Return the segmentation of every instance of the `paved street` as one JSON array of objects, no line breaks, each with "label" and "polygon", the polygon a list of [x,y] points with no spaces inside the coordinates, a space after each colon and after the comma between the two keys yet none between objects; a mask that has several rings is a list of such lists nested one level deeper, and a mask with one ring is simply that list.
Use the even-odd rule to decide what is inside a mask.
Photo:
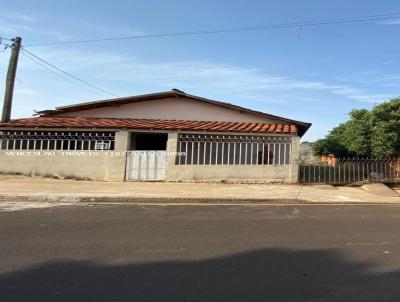
[{"label": "paved street", "polygon": [[26,205],[18,210],[15,205],[0,212],[0,301],[268,301],[398,301],[400,296],[400,206],[335,206],[331,205],[251,206],[170,206],[98,205],[65,205],[31,208]]}]

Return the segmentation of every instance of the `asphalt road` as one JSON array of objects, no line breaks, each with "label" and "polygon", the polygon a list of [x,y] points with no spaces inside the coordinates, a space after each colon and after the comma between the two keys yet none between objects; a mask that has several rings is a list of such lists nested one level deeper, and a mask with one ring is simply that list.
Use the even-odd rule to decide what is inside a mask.
[{"label": "asphalt road", "polygon": [[29,209],[0,212],[0,301],[86,301],[313,301],[400,301],[400,206],[176,206],[84,205]]}]

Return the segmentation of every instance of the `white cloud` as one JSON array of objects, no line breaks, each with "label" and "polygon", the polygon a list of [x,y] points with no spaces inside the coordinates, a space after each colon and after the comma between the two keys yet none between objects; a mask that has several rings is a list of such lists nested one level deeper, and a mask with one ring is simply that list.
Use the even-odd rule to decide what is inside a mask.
[{"label": "white cloud", "polygon": [[376,75],[381,73],[381,71],[377,70],[368,70],[364,71],[353,73],[353,75],[360,76],[365,76]]},{"label": "white cloud", "polygon": [[[68,22],[77,25],[74,30],[68,27],[68,31],[56,29],[59,25],[59,20],[54,17],[41,12],[31,13],[30,15],[12,11],[0,11],[0,35],[9,38],[13,36],[30,37],[35,37],[35,39],[41,39],[37,42],[56,41],[68,41],[74,39],[87,39],[95,37],[104,38],[111,36],[115,36],[115,32],[120,36],[133,36],[146,34],[142,31],[124,27],[120,28],[116,28],[111,26],[107,26],[102,23],[98,24],[94,24],[83,19],[75,20],[69,18]],[[26,39],[25,44],[31,44],[31,40]],[[84,28],[86,33],[90,33],[86,35],[83,34],[82,28]],[[48,24],[54,24],[54,26],[48,26]]]},{"label": "white cloud", "polygon": [[395,61],[391,60],[386,60],[380,63],[383,65],[394,65],[395,63]]},{"label": "white cloud", "polygon": [[383,101],[381,100],[387,100],[396,96],[397,95],[389,94],[368,94],[366,95],[354,95],[350,96],[350,98],[360,102],[374,103],[378,103]]},{"label": "white cloud", "polygon": [[36,19],[31,16],[17,12],[9,11],[2,10],[1,12],[0,10],[0,17],[4,19],[12,20],[22,22],[31,23],[35,23],[36,21]]},{"label": "white cloud", "polygon": [[385,25],[399,25],[400,23],[400,19],[394,19],[396,20],[392,20],[382,21],[378,22],[378,24]]},{"label": "white cloud", "polygon": [[7,38],[11,38],[12,36],[21,35],[21,33],[31,31],[32,29],[30,25],[25,25],[16,23],[16,24],[11,23],[0,19],[0,33],[2,36],[6,36]]},{"label": "white cloud", "polygon": [[[302,95],[302,99],[308,100],[315,99],[314,93],[339,96],[345,99],[368,103],[384,101],[392,95],[388,94],[378,93],[349,84],[340,84],[321,81],[299,79],[284,75],[269,74],[263,70],[255,68],[251,68],[205,61],[198,61],[146,62],[130,56],[111,52],[94,52],[75,49],[64,50],[48,49],[42,49],[37,54],[55,65],[98,85],[115,92],[118,88],[117,94],[124,95],[161,90],[167,90],[174,87],[201,94],[211,97],[210,93],[220,96],[235,96],[235,98],[270,103],[285,103],[284,95],[290,94],[291,100],[297,95]],[[25,68],[42,68],[30,62],[24,62]],[[377,72],[367,71],[359,74],[372,75]],[[386,78],[395,79],[397,75],[391,75]],[[33,48],[31,52],[37,52]]]},{"label": "white cloud", "polygon": [[396,88],[400,87],[400,83],[391,83],[387,84],[383,84],[383,86],[388,87],[398,87]]},{"label": "white cloud", "polygon": [[16,95],[20,94],[21,95],[36,96],[40,96],[42,94],[38,91],[33,89],[26,89],[18,88],[20,89],[15,89],[15,93]]},{"label": "white cloud", "polygon": [[386,80],[399,80],[400,78],[400,74],[393,74],[391,75],[385,75],[384,78]]},{"label": "white cloud", "polygon": [[44,18],[43,16],[37,17],[9,11],[5,12],[3,10],[0,14],[0,34],[9,38],[13,36],[22,36],[20,37],[36,35],[45,37],[50,37],[57,40],[66,40],[71,38],[71,35],[52,29],[38,21]]}]

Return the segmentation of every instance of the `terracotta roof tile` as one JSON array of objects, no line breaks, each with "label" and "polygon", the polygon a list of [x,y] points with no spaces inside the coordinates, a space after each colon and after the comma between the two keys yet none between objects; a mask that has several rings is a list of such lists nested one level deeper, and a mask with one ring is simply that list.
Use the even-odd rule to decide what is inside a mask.
[{"label": "terracotta roof tile", "polygon": [[268,131],[270,127],[270,125],[268,124],[261,124],[261,126],[259,130],[257,131],[262,132],[268,132]]},{"label": "terracotta roof tile", "polygon": [[0,123],[0,127],[27,128],[94,128],[117,129],[125,128],[129,129],[166,130],[193,131],[235,132],[256,133],[273,133],[296,134],[298,130],[296,125],[290,124],[268,124],[258,123],[236,122],[208,121],[169,120],[149,119],[110,118],[78,117],[34,117],[32,118],[17,119],[4,123]]}]

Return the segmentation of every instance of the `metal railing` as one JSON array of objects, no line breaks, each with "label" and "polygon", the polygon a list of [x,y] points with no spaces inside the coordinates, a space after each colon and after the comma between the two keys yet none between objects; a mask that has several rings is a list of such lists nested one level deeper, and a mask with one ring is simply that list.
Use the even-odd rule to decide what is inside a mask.
[{"label": "metal railing", "polygon": [[182,156],[177,156],[176,161],[176,165],[287,165],[291,164],[291,136],[272,136],[250,135],[234,135],[200,134],[180,134],[178,144],[178,154],[185,154]]},{"label": "metal railing", "polygon": [[309,162],[300,160],[299,167],[299,182],[306,184],[351,184],[372,182],[391,183],[400,183],[400,158],[385,158],[381,159],[365,158],[357,158],[337,159],[335,158],[328,161],[315,161]]},{"label": "metal railing", "polygon": [[40,131],[8,130],[6,131],[0,131],[0,150],[37,150],[39,151],[50,150],[114,150],[115,140],[115,132],[91,131]]}]

